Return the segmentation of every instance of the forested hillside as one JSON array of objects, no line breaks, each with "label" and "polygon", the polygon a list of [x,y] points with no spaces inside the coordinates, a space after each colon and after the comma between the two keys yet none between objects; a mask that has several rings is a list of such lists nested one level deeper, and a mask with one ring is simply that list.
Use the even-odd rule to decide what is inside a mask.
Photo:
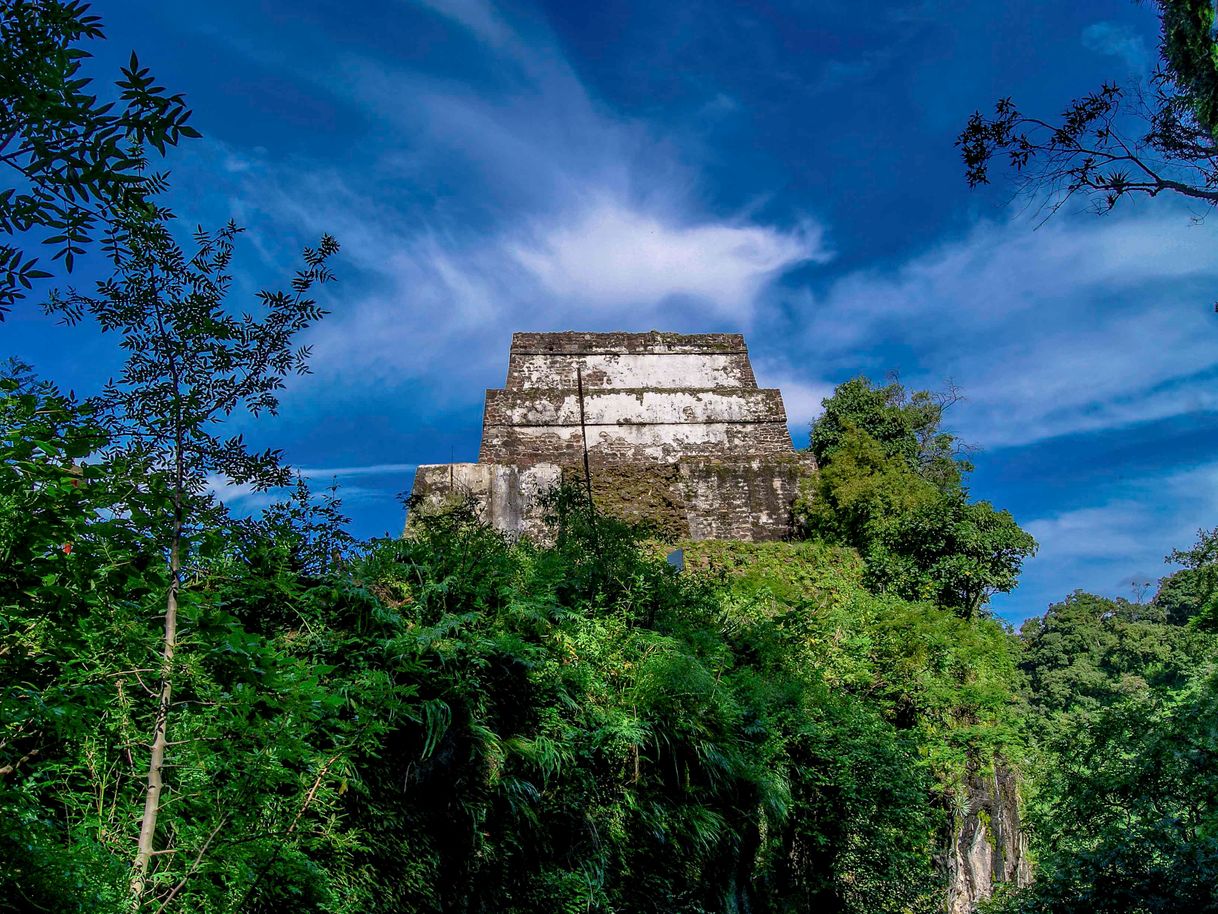
[{"label": "forested hillside", "polygon": [[[678,574],[643,535],[590,512],[579,489],[554,500],[555,545],[510,544],[463,509],[427,517],[410,539],[359,544],[344,536],[339,504],[301,488],[258,520],[233,519],[205,495],[207,522],[191,532],[180,594],[161,806],[144,904],[193,910],[941,910],[945,898],[944,853],[968,798],[968,776],[1001,764],[1021,773],[1039,875],[1033,887],[1004,902],[1010,910],[1205,910],[1214,903],[1214,639],[1189,620],[1212,595],[1214,567],[1202,542],[1196,567],[1176,574],[1147,605],[1075,594],[1015,635],[983,612],[909,600],[868,582],[875,573],[855,548],[818,539],[776,544],[686,543],[686,570]],[[122,457],[84,458],[105,453],[95,417],[29,377],[7,381],[4,405],[4,710],[5,904],[15,910],[121,910],[130,903],[132,854],[145,797],[149,741],[158,724],[164,594],[171,580],[148,522],[169,496],[129,477]]]},{"label": "forested hillside", "polygon": [[[324,235],[294,274],[247,302],[232,292],[241,229],[187,232],[158,201],[167,179],[151,170],[156,158],[195,134],[183,99],[160,88],[135,59],[119,79],[116,106],[99,104],[78,72],[100,27],[82,3],[0,1],[3,132],[21,176],[0,191],[0,309],[30,308],[46,281],[45,311],[67,324],[103,328],[125,362],[80,398],[14,360],[0,378],[0,910],[64,912],[852,912],[937,912],[973,901],[966,836],[993,850],[996,897],[981,903],[998,912],[1218,912],[1218,527],[1169,557],[1180,566],[1146,603],[1073,593],[1015,632],[989,612],[989,597],[1012,589],[1036,544],[1010,514],[973,494],[966,451],[944,424],[953,397],[855,378],[829,396],[807,444],[818,465],[796,507],[800,538],[780,543],[673,542],[602,513],[578,485],[552,493],[549,544],[510,541],[480,521],[468,502],[418,514],[407,538],[358,541],[347,532],[340,491],[312,492],[275,450],[255,451],[225,423],[275,412],[287,377],[308,372],[311,354],[300,335],[323,318],[341,249]],[[217,495],[217,479],[281,498],[253,516],[229,510]],[[105,278],[75,291],[65,271],[89,253],[105,262]],[[47,242],[50,270],[26,249]],[[682,570],[664,557],[680,545]]]}]

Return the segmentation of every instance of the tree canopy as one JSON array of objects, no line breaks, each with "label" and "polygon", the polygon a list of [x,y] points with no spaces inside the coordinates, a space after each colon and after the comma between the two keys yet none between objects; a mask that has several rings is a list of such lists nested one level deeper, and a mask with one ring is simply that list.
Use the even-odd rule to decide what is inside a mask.
[{"label": "tree canopy", "polygon": [[861,376],[838,386],[832,396],[824,401],[824,414],[814,423],[810,440],[820,468],[795,508],[808,535],[823,536],[858,548],[867,562],[867,580],[876,590],[932,601],[969,617],[978,614],[991,594],[1009,591],[1016,585],[1023,560],[1035,551],[1035,541],[1018,527],[1011,515],[985,502],[970,502],[964,480],[972,465],[960,457],[958,439],[941,426],[945,409],[960,397],[954,390],[949,396],[937,396],[928,391],[909,393],[897,382],[879,388]]},{"label": "tree canopy", "polygon": [[961,455],[966,450],[955,436],[942,429],[944,412],[961,397],[954,388],[943,394],[935,394],[929,391],[909,391],[897,380],[878,387],[865,377],[858,377],[839,385],[832,396],[823,402],[824,411],[813,425],[810,447],[819,464],[828,463],[831,453],[842,445],[844,437],[853,429],[863,430],[879,444],[885,457],[902,461],[923,478],[946,491],[959,484],[963,474],[972,468]]},{"label": "tree canopy", "polygon": [[99,234],[112,243],[122,237],[129,224],[160,215],[153,198],[166,187],[167,175],[149,170],[148,149],[161,155],[184,139],[198,137],[183,96],[163,89],[133,53],[116,81],[117,97],[106,102],[93,93],[93,78],[83,69],[90,59],[89,43],[104,38],[102,23],[83,0],[0,0],[0,159],[8,178],[0,180],[0,234],[12,239],[0,245],[0,320],[33,286],[33,281],[51,276],[24,247],[30,240],[42,243],[68,272]]},{"label": "tree canopy", "polygon": [[1218,203],[1218,47],[1214,32],[1214,4],[1209,0],[1155,0],[1161,19],[1158,67],[1147,85],[1107,85],[1071,102],[1057,119],[1024,114],[1010,98],[999,99],[991,116],[975,112],[957,139],[970,186],[989,183],[994,159],[1004,161],[1020,178],[1022,190],[1043,197],[1051,213],[1076,194],[1085,197],[1097,211],[1108,211],[1128,196],[1176,195],[1211,206]]},{"label": "tree canopy", "polygon": [[1195,544],[1187,550],[1175,550],[1166,557],[1166,561],[1182,564],[1184,568],[1163,581],[1155,600],[1176,621],[1188,621],[1200,628],[1218,632],[1218,527],[1208,531],[1199,530]]},{"label": "tree canopy", "polygon": [[995,909],[1005,913],[1218,911],[1218,681],[1214,663],[1218,653],[1218,639],[1166,610],[1161,592],[1150,604],[1134,603],[1078,592],[1023,625],[1021,667],[1026,676],[1027,724],[1035,762],[1029,769],[1028,818],[1040,869],[1035,884],[1002,900]]}]

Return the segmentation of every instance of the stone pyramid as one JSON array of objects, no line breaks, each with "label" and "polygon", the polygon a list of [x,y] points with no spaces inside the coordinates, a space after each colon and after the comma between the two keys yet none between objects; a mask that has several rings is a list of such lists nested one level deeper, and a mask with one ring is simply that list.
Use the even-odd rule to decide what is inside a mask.
[{"label": "stone pyramid", "polygon": [[793,449],[780,391],[758,388],[743,337],[739,334],[605,333],[514,333],[505,388],[487,390],[479,462],[419,466],[414,484],[413,511],[425,510],[457,498],[472,498],[485,520],[509,534],[545,538],[543,497],[564,478],[582,478],[586,439],[595,501],[602,510],[652,526],[664,539],[780,539],[791,533],[791,508],[802,478],[814,469],[810,457]]}]

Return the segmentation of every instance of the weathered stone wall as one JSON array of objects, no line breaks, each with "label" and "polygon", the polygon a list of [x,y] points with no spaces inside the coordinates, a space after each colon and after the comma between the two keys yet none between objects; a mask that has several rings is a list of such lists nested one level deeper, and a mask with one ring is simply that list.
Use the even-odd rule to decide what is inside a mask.
[{"label": "weathered stone wall", "polygon": [[789,453],[784,459],[754,458],[741,463],[732,463],[717,459],[683,459],[679,464],[686,501],[698,508],[687,513],[688,537],[696,540],[707,539],[762,541],[786,538],[793,526],[792,508],[799,491],[800,481],[815,469],[810,457],[801,458]]},{"label": "weathered stone wall", "polygon": [[569,332],[520,332],[513,334],[511,355],[536,354],[549,356],[596,353],[614,355],[669,353],[748,353],[743,334],[727,333],[681,334],[669,332],[653,331],[642,333],[618,332]]},{"label": "weathered stone wall", "polygon": [[[511,534],[536,535],[542,521],[537,485],[582,467],[585,441],[592,466],[593,497],[603,509],[628,519],[652,524],[659,533],[677,538],[777,539],[788,535],[800,478],[812,469],[811,459],[793,450],[780,391],[758,389],[743,337],[737,334],[684,335],[654,332],[645,334],[599,333],[514,334],[506,386],[486,393],[482,444],[478,464],[419,467],[414,490],[416,504],[441,504],[457,489],[476,500],[488,520]],[[579,390],[582,375],[582,421]]]},{"label": "weathered stone wall", "polygon": [[[585,385],[584,408],[585,421],[588,427],[606,425],[667,425],[707,422],[767,423],[785,425],[786,419],[780,392],[775,389],[741,388],[679,389],[675,388],[599,389]],[[486,425],[535,426],[580,425],[579,401],[576,388],[487,390],[483,420]]]},{"label": "weathered stone wall", "polygon": [[541,538],[545,535],[543,498],[561,482],[562,470],[555,465],[539,465],[523,467],[478,463],[461,463],[441,465],[422,465],[417,470],[412,494],[427,507],[440,508],[472,499],[484,520],[510,535]]},{"label": "weathered stone wall", "polygon": [[[760,454],[782,457],[791,454],[790,437],[785,427],[775,428],[737,423],[708,423],[695,424],[591,426],[586,429],[587,446],[593,459],[629,463],[668,464],[690,456],[724,460],[748,458]],[[582,462],[584,436],[579,426],[502,426],[485,428],[480,461],[520,464]]]},{"label": "weathered stone wall", "polygon": [[574,389],[577,383],[577,370],[582,370],[585,389],[647,388],[652,389],[679,388],[736,388],[755,385],[746,353],[639,353],[627,355],[587,353],[568,355],[516,354],[511,357],[507,389],[519,389],[539,387]]},{"label": "weathered stone wall", "polygon": [[499,390],[487,391],[480,461],[519,463],[581,461],[585,434],[590,455],[616,461],[670,463],[689,455],[726,458],[759,454],[789,454],[792,448],[780,393],[776,390],[737,388],[695,389],[598,389],[585,386],[584,403],[585,427],[581,431],[578,390],[554,388]]},{"label": "weathered stone wall", "polygon": [[621,388],[757,388],[743,337],[738,334],[710,334],[686,335],[654,332],[650,333],[518,333],[513,335],[506,388],[575,388],[577,367],[583,370],[585,390]]}]

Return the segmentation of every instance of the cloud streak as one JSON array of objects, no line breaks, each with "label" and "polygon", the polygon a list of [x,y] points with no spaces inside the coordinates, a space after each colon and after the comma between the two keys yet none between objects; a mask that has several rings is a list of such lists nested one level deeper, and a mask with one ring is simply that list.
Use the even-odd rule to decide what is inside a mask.
[{"label": "cloud streak", "polygon": [[336,477],[340,479],[355,477],[386,475],[394,475],[414,472],[418,465],[413,463],[384,463],[364,466],[312,468],[295,468],[295,472],[308,479],[326,479]]},{"label": "cloud streak", "polygon": [[692,297],[709,308],[712,314],[748,324],[760,291],[773,277],[803,262],[829,260],[818,227],[810,225],[787,233],[765,226],[712,221],[684,225],[631,207],[618,200],[603,198],[584,204],[559,222],[538,226],[529,244],[506,243],[507,250],[538,280],[542,288],[553,298],[614,313],[629,305],[633,313],[661,311],[672,297]]},{"label": "cloud streak", "polygon": [[1120,59],[1132,74],[1140,75],[1149,70],[1150,54],[1142,37],[1126,26],[1108,21],[1100,21],[1089,25],[1082,31],[1081,42],[1086,49]]},{"label": "cloud streak", "polygon": [[[960,239],[940,245],[888,270],[866,270],[843,277],[810,303],[804,348],[844,374],[863,369],[881,375],[887,368],[901,368],[910,383],[936,385],[948,376],[961,385],[969,400],[955,415],[964,436],[987,448],[1026,445],[1064,435],[1113,430],[1134,423],[1218,409],[1218,359],[1208,301],[1218,280],[1218,254],[1207,235],[1190,226],[1184,214],[1169,209],[1137,218],[1061,218],[1034,232],[1026,220],[980,224]],[[873,353],[904,353],[904,365],[869,363]]]},{"label": "cloud streak", "polygon": [[1045,515],[1028,521],[1024,527],[1041,543],[1039,555],[1028,562],[1020,590],[1013,596],[998,599],[998,606],[1019,605],[1026,611],[1040,612],[1052,601],[1063,599],[1069,593],[1057,582],[1070,581],[1069,589],[1078,588],[1105,595],[1132,597],[1131,586],[1159,580],[1176,569],[1163,561],[1170,549],[1191,546],[1198,529],[1211,526],[1218,511],[1218,463],[1207,463],[1159,474],[1147,474],[1112,487],[1097,504]]},{"label": "cloud streak", "polygon": [[[392,475],[394,491],[402,489],[418,466],[413,463],[382,463],[362,466],[328,467],[291,467],[292,471],[311,483],[315,491],[332,481],[339,485],[338,496],[347,502],[370,498],[382,498],[385,494],[384,487],[349,484],[348,480]],[[226,505],[247,512],[263,510],[289,493],[287,488],[266,489],[260,490],[250,484],[234,484],[218,474],[206,478],[206,488]]]},{"label": "cloud streak", "polygon": [[[534,329],[746,329],[754,325],[773,285],[797,266],[826,263],[832,256],[822,226],[808,218],[789,225],[768,224],[752,214],[714,212],[698,195],[699,173],[683,161],[675,145],[636,121],[606,112],[592,100],[550,36],[533,23],[522,33],[489,4],[468,0],[430,0],[424,5],[461,28],[497,78],[498,90],[488,92],[374,59],[347,56],[332,73],[318,70],[303,75],[392,126],[398,147],[381,153],[364,168],[326,169],[219,152],[235,198],[259,201],[253,217],[271,225],[295,224],[311,234],[329,230],[344,243],[344,260],[355,268],[339,310],[310,334],[322,390],[309,386],[318,405],[355,396],[389,395],[421,380],[434,390],[426,404],[439,411],[476,398],[501,373],[505,344],[512,331]],[[450,193],[453,182],[462,184],[459,198]]]}]

